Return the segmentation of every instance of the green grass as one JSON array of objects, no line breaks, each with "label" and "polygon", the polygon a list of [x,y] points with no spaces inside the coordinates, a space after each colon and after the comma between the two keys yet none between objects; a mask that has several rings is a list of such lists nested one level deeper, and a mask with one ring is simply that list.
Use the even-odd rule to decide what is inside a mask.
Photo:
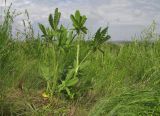
[{"label": "green grass", "polygon": [[[85,26],[86,17],[82,15],[77,11],[75,15],[71,15],[74,31],[59,26],[60,13],[57,8],[54,16],[49,15],[49,22],[51,27],[47,28],[41,24],[39,24],[43,34],[42,38],[32,34],[31,24],[29,28],[30,30],[24,34],[26,39],[22,40],[16,39],[12,35],[12,27],[13,15],[8,13],[6,16],[5,20],[0,26],[0,105],[0,115],[5,116],[44,116],[53,115],[57,116],[61,115],[68,116],[123,116],[146,116],[151,115],[156,116],[160,115],[160,39],[155,32],[155,24],[151,25],[139,38],[135,38],[132,42],[123,44],[117,44],[106,42],[110,37],[107,32],[107,29],[99,29],[95,35],[88,41],[85,40],[87,29]],[[83,19],[84,21],[80,20],[78,19]]]}]

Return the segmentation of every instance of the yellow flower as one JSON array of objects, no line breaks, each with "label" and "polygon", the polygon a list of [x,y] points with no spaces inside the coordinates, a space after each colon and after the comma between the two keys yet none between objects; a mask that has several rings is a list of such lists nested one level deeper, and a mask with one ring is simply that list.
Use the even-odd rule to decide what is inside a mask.
[{"label": "yellow flower", "polygon": [[44,98],[49,98],[49,95],[45,92],[43,92],[42,95]]}]

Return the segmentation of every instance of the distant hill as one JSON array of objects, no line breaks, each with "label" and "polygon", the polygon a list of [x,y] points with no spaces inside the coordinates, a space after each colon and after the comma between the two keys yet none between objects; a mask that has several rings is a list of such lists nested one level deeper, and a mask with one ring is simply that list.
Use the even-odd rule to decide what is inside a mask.
[{"label": "distant hill", "polygon": [[131,43],[133,41],[125,40],[116,40],[118,41],[114,40],[116,41],[109,41],[109,43],[120,44],[124,44]]}]

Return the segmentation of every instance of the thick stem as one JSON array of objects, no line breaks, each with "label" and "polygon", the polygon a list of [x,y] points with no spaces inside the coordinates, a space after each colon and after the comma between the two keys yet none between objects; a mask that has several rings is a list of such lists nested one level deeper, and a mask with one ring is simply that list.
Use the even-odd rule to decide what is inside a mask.
[{"label": "thick stem", "polygon": [[76,67],[74,77],[75,78],[78,72],[79,68],[79,56],[80,48],[79,41],[77,45],[77,49],[76,62]]}]

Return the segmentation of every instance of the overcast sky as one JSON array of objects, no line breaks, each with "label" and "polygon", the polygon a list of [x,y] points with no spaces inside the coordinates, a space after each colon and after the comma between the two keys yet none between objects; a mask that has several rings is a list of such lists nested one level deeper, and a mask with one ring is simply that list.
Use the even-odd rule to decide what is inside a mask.
[{"label": "overcast sky", "polygon": [[[19,11],[24,12],[25,9],[27,9],[30,15],[33,25],[37,25],[38,21],[39,22],[47,23],[48,14],[53,13],[54,9],[58,7],[59,9],[62,13],[62,18],[61,22],[67,24],[71,24],[70,19],[69,21],[70,14],[75,12],[75,10],[79,9],[83,15],[84,13],[88,18],[87,23],[87,27],[93,32],[100,26],[105,26],[109,25],[109,31],[112,37],[112,40],[130,40],[132,36],[136,35],[134,34],[139,34],[144,28],[151,24],[154,19],[158,24],[158,28],[160,25],[160,0],[8,0],[7,5],[9,5],[12,1],[13,5],[13,8],[15,8]],[[4,5],[4,1],[6,0],[0,0],[0,5],[1,9]],[[24,18],[23,16],[20,17]],[[2,15],[2,10],[1,13]]]}]

